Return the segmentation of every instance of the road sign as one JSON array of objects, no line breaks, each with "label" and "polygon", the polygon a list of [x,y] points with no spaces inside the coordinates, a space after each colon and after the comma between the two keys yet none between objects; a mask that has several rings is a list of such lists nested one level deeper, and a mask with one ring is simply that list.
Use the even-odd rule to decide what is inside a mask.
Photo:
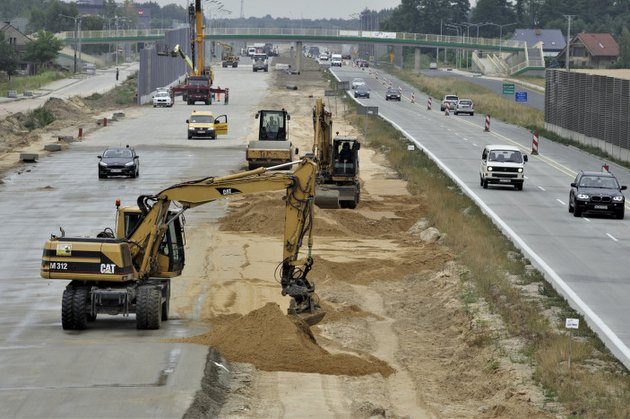
[{"label": "road sign", "polygon": [[357,108],[357,113],[360,115],[368,115],[377,116],[378,114],[378,107],[372,106],[360,106],[358,107]]},{"label": "road sign", "polygon": [[515,101],[521,103],[526,103],[528,98],[528,96],[527,92],[516,92],[515,95]]},{"label": "road sign", "polygon": [[337,95],[337,90],[325,90],[325,96],[337,96],[338,94]]},{"label": "road sign", "polygon": [[348,81],[341,81],[337,82],[337,89],[340,90],[349,90],[350,88],[350,82]]},{"label": "road sign", "polygon": [[515,85],[512,83],[503,83],[503,94],[510,95],[514,94],[515,92]]},{"label": "road sign", "polygon": [[568,329],[579,329],[579,319],[571,318],[566,318],[565,323],[565,328]]}]

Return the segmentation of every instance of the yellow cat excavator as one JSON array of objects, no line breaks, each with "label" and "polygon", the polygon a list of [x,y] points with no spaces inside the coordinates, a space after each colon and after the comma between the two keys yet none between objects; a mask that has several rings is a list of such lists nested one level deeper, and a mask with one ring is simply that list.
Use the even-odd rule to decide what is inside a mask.
[{"label": "yellow cat excavator", "polygon": [[[63,329],[78,330],[85,329],[90,321],[94,321],[99,313],[114,315],[135,313],[137,329],[159,329],[162,321],[169,320],[170,279],[181,275],[184,265],[184,211],[219,199],[273,190],[286,190],[286,197],[283,259],[279,267],[282,294],[291,297],[289,314],[301,317],[309,324],[316,324],[324,315],[314,294],[315,286],[306,278],[313,264],[312,256],[313,206],[317,165],[307,157],[301,160],[284,164],[279,167],[261,168],[221,177],[210,177],[174,185],[154,195],[142,195],[137,200],[137,206],[123,207],[116,201],[116,225],[114,230],[106,229],[94,238],[66,237],[62,228],[60,236],[53,236],[45,242],[41,271],[42,278],[72,280],[63,291],[61,316]],[[304,240],[308,241],[306,255],[299,255]],[[293,171],[276,171],[292,167],[296,166]]]}]

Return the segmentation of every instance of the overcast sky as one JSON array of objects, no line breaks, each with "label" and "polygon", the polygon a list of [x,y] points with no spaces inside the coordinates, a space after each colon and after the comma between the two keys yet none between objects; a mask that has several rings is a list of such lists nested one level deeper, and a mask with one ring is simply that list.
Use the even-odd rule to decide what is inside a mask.
[{"label": "overcast sky", "polygon": [[[261,17],[269,14],[275,17],[286,17],[295,19],[306,18],[310,19],[319,18],[348,18],[352,14],[367,8],[379,10],[394,7],[400,4],[400,0],[244,0],[244,17]],[[232,11],[231,17],[239,17],[241,0],[219,0],[224,4],[223,8]],[[174,3],[185,6],[190,2],[186,0],[152,0],[162,5]],[[209,4],[209,1],[204,1],[204,4]]]}]

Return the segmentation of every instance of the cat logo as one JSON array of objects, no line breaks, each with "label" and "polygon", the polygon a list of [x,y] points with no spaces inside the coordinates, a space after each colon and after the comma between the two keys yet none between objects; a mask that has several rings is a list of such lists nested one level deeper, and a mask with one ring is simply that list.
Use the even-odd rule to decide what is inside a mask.
[{"label": "cat logo", "polygon": [[217,190],[221,195],[225,196],[237,194],[241,194],[242,193],[240,190],[233,188],[217,188]]},{"label": "cat logo", "polygon": [[101,264],[100,267],[100,273],[103,274],[114,274],[116,265],[114,264]]},{"label": "cat logo", "polygon": [[59,256],[71,256],[72,252],[72,244],[66,243],[58,243],[56,249],[56,255]]}]

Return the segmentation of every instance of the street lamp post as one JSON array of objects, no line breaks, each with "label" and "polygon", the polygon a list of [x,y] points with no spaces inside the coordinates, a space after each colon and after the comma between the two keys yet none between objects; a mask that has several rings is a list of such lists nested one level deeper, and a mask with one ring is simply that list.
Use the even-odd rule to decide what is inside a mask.
[{"label": "street lamp post", "polygon": [[77,71],[77,52],[81,47],[80,37],[81,23],[81,16],[71,16],[63,14],[59,14],[58,16],[68,18],[74,20],[74,58],[73,71],[76,75]]},{"label": "street lamp post", "polygon": [[[457,37],[460,37],[460,26],[453,24],[446,24],[445,26],[450,29],[452,29],[456,30]],[[459,57],[458,51],[456,48],[456,55],[455,59],[456,63],[456,67],[460,68],[459,67],[458,61]]]},{"label": "street lamp post", "polygon": [[566,71],[569,72],[570,70],[570,42],[571,24],[572,18],[576,16],[577,15],[562,15],[567,18],[568,22],[567,35],[566,50],[565,59],[565,63]]},{"label": "street lamp post", "polygon": [[502,25],[490,22],[487,22],[486,25],[490,25],[499,27],[500,28],[500,32],[499,51],[499,55],[503,54],[502,53],[502,42],[503,40],[502,35],[503,31],[503,27],[514,25],[515,25],[518,23],[516,22],[506,24],[502,24]]}]

